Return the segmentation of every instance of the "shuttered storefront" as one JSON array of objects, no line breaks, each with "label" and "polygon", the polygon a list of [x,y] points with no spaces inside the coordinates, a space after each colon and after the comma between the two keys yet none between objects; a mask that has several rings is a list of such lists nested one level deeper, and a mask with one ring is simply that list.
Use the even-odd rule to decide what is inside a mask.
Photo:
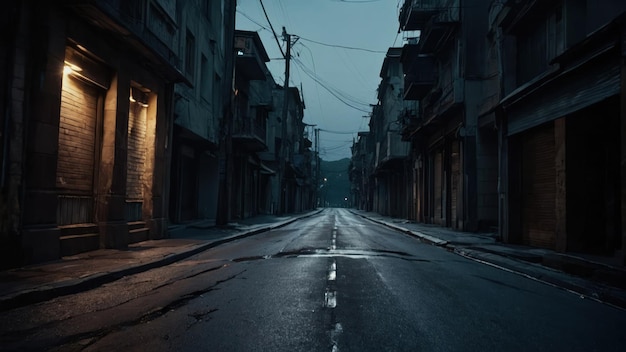
[{"label": "shuttered storefront", "polygon": [[443,188],[444,184],[443,159],[443,153],[439,150],[434,153],[433,186],[434,195],[433,199],[434,203],[433,206],[434,210],[433,217],[433,223],[440,225],[444,225],[444,216],[443,212],[444,196]]},{"label": "shuttered storefront", "polygon": [[507,110],[508,126],[508,134],[512,135],[567,115],[620,93],[620,65],[614,57],[607,57],[593,65],[562,74],[558,79],[558,83],[541,88],[527,97],[525,102]]},{"label": "shuttered storefront", "polygon": [[556,198],[555,142],[554,129],[554,123],[549,123],[524,133],[521,137],[522,149],[522,226],[523,242],[533,246],[549,248],[554,248],[555,242],[556,210],[555,212]]},{"label": "shuttered storefront", "polygon": [[452,147],[450,161],[451,177],[451,181],[450,200],[451,204],[450,225],[454,228],[458,228],[458,217],[459,203],[462,198],[459,192],[461,188],[459,183],[462,182],[461,173],[460,145],[459,141],[452,141]]},{"label": "shuttered storefront", "polygon": [[142,214],[144,174],[146,159],[146,127],[147,109],[144,102],[135,101],[130,103],[128,127],[127,176],[127,221],[138,221],[142,220]]},{"label": "shuttered storefront", "polygon": [[99,89],[66,73],[64,76],[61,103],[58,148],[57,179],[56,184],[60,192],[57,215],[57,223],[61,225],[89,223],[93,223],[93,196],[95,157],[95,139],[99,100]]}]

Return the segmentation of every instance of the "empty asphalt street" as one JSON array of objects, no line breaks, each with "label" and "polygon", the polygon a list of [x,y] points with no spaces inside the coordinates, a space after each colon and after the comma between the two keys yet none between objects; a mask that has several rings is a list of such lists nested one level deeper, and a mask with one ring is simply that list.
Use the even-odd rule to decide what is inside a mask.
[{"label": "empty asphalt street", "polygon": [[354,215],[346,209],[325,209],[320,213],[280,228],[223,244],[176,263],[122,278],[87,291],[0,312],[0,350],[107,351],[495,351],[624,351],[626,347],[626,311],[511,272],[472,260]]}]

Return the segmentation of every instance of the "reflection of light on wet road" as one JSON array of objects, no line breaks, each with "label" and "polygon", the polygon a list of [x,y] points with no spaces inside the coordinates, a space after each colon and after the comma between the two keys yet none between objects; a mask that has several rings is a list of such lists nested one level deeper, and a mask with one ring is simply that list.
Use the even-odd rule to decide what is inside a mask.
[{"label": "reflection of light on wet road", "polygon": [[336,262],[334,259],[333,262],[331,265],[328,275],[328,280],[331,281],[335,281],[336,279]]}]

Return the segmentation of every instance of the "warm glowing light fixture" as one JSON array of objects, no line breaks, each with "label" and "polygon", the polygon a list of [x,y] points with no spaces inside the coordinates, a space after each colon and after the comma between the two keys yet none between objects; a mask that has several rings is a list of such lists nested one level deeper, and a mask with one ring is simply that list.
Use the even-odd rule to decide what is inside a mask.
[{"label": "warm glowing light fixture", "polygon": [[147,92],[142,92],[139,88],[131,87],[130,92],[129,98],[130,102],[134,103],[138,103],[141,107],[146,108],[150,107],[149,106],[148,101],[148,97]]},{"label": "warm glowing light fixture", "polygon": [[78,66],[67,61],[64,61],[65,66],[64,67],[64,71],[63,69],[64,74],[70,74],[76,72],[81,72],[82,70],[82,68]]}]

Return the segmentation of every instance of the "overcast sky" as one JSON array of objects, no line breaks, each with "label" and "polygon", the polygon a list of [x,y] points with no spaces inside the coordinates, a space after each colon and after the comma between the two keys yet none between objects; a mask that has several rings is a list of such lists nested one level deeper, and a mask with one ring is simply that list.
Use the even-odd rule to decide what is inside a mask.
[{"label": "overcast sky", "polygon": [[[376,90],[380,81],[379,73],[388,47],[402,46],[402,34],[398,34],[398,6],[402,5],[402,0],[263,0],[268,16],[284,50],[285,46],[281,36],[283,25],[288,33],[300,37],[292,49],[290,86],[302,87],[305,103],[304,122],[320,127],[320,157],[328,161],[351,157],[350,147],[357,132],[368,130],[369,115],[371,111],[369,104],[377,104]],[[236,29],[257,31],[271,60],[268,67],[277,83],[282,85],[284,81],[285,62],[258,0],[237,0]],[[357,50],[343,47],[363,49]]]}]

